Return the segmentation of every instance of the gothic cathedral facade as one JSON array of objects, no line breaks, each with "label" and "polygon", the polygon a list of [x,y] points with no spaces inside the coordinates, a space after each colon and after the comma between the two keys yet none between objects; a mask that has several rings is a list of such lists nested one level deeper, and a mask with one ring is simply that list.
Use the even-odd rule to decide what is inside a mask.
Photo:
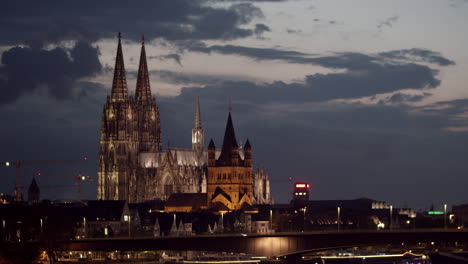
[{"label": "gothic cathedral facade", "polygon": [[[131,96],[128,92],[120,32],[118,42],[111,95],[107,97],[103,108],[101,126],[99,156],[97,198],[101,200],[126,200],[130,203],[144,202],[150,200],[167,200],[172,193],[206,193],[209,197],[218,194],[215,188],[228,190],[228,197],[235,197],[234,207],[239,207],[242,202],[266,204],[273,202],[270,192],[269,178],[263,169],[252,172],[251,144],[247,141],[243,149],[237,146],[233,128],[232,135],[226,130],[223,149],[217,151],[211,143],[208,150],[204,150],[204,131],[202,127],[199,99],[196,103],[194,128],[192,130],[192,149],[169,148],[163,151],[161,145],[161,132],[160,115],[155,96],[151,92],[144,40],[142,42],[135,94]],[[223,174],[234,176],[239,181],[235,191],[223,185]],[[221,180],[214,185],[213,179],[218,180],[218,172],[210,172],[215,168],[211,165],[219,165],[221,176]],[[229,113],[227,129],[232,126],[231,114]],[[223,199],[220,195],[215,202]],[[215,178],[210,177],[214,173]]]}]

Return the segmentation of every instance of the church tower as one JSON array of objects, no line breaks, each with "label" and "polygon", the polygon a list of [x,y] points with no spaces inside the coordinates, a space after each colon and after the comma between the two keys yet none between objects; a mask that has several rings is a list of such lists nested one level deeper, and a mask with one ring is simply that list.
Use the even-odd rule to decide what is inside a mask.
[{"label": "church tower", "polygon": [[33,178],[28,190],[28,202],[32,203],[36,203],[40,202],[40,190],[35,179],[36,178]]},{"label": "church tower", "polygon": [[195,116],[195,124],[193,129],[192,130],[192,150],[196,151],[198,153],[202,153],[204,145],[204,132],[202,128],[201,121],[200,105],[199,98],[197,98],[197,102]]},{"label": "church tower", "polygon": [[234,210],[250,208],[252,204],[252,159],[250,142],[247,140],[244,153],[239,149],[235,135],[233,124],[230,111],[229,113],[220,156],[216,160],[216,149],[213,141],[211,139],[208,149],[208,171],[207,190],[209,206],[216,207],[220,210]]},{"label": "church tower", "polygon": [[121,35],[119,32],[118,39],[118,43],[111,95],[107,96],[102,115],[100,141],[98,179],[98,199],[107,200],[126,200],[133,203],[135,199],[131,196],[135,194],[135,171],[137,164],[137,151],[139,147],[137,121],[134,99],[128,96],[127,83],[121,41]]}]

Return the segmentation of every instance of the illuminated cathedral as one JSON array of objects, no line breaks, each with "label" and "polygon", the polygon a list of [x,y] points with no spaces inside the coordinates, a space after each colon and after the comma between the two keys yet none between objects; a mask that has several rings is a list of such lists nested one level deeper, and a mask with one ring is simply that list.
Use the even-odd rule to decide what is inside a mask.
[{"label": "illuminated cathedral", "polygon": [[248,140],[244,146],[238,146],[235,136],[231,116],[229,112],[222,149],[216,149],[212,140],[207,149],[203,148],[205,133],[202,127],[199,99],[196,105],[194,127],[192,131],[192,149],[168,148],[163,150],[161,144],[161,132],[160,115],[155,96],[151,92],[144,40],[143,38],[135,92],[134,96],[129,95],[127,85],[121,41],[121,36],[119,32],[117,51],[111,94],[107,96],[102,115],[100,140],[97,195],[99,200],[127,200],[130,204],[152,200],[167,200],[172,194],[183,193],[207,193],[208,205],[221,202],[231,210],[239,208],[241,203],[254,204],[271,204],[270,184],[268,175],[264,169],[252,169],[252,149]]}]

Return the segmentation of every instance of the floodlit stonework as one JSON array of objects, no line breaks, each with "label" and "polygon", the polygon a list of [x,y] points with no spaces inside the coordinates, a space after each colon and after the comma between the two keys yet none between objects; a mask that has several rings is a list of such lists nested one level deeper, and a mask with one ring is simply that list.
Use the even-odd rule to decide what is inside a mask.
[{"label": "floodlit stonework", "polygon": [[[208,159],[208,150],[204,150],[204,132],[201,121],[200,105],[198,100],[195,111],[195,124],[192,130],[192,149],[183,149],[169,148],[163,151],[161,145],[161,132],[160,115],[155,97],[151,93],[144,41],[142,39],[142,46],[135,95],[130,97],[128,92],[120,34],[119,35],[115,68],[111,95],[107,97],[102,114],[99,157],[98,180],[98,199],[105,200],[126,200],[130,203],[140,202],[157,199],[166,200],[174,193],[207,193]],[[243,188],[247,188],[249,204],[256,203],[272,203],[269,187],[269,176],[264,170],[257,170],[252,175],[252,160],[248,171]],[[215,150],[214,154],[217,160],[221,154],[221,150]],[[266,186],[259,189],[252,193],[252,186]],[[244,159],[244,149],[239,148],[239,155]]]}]

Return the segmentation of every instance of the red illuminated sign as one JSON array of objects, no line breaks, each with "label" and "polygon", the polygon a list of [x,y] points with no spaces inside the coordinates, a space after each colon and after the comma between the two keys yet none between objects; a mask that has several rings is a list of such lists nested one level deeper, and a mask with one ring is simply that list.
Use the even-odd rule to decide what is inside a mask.
[{"label": "red illuminated sign", "polygon": [[295,186],[297,188],[307,188],[305,187],[309,188],[309,184],[301,183],[296,183]]}]

